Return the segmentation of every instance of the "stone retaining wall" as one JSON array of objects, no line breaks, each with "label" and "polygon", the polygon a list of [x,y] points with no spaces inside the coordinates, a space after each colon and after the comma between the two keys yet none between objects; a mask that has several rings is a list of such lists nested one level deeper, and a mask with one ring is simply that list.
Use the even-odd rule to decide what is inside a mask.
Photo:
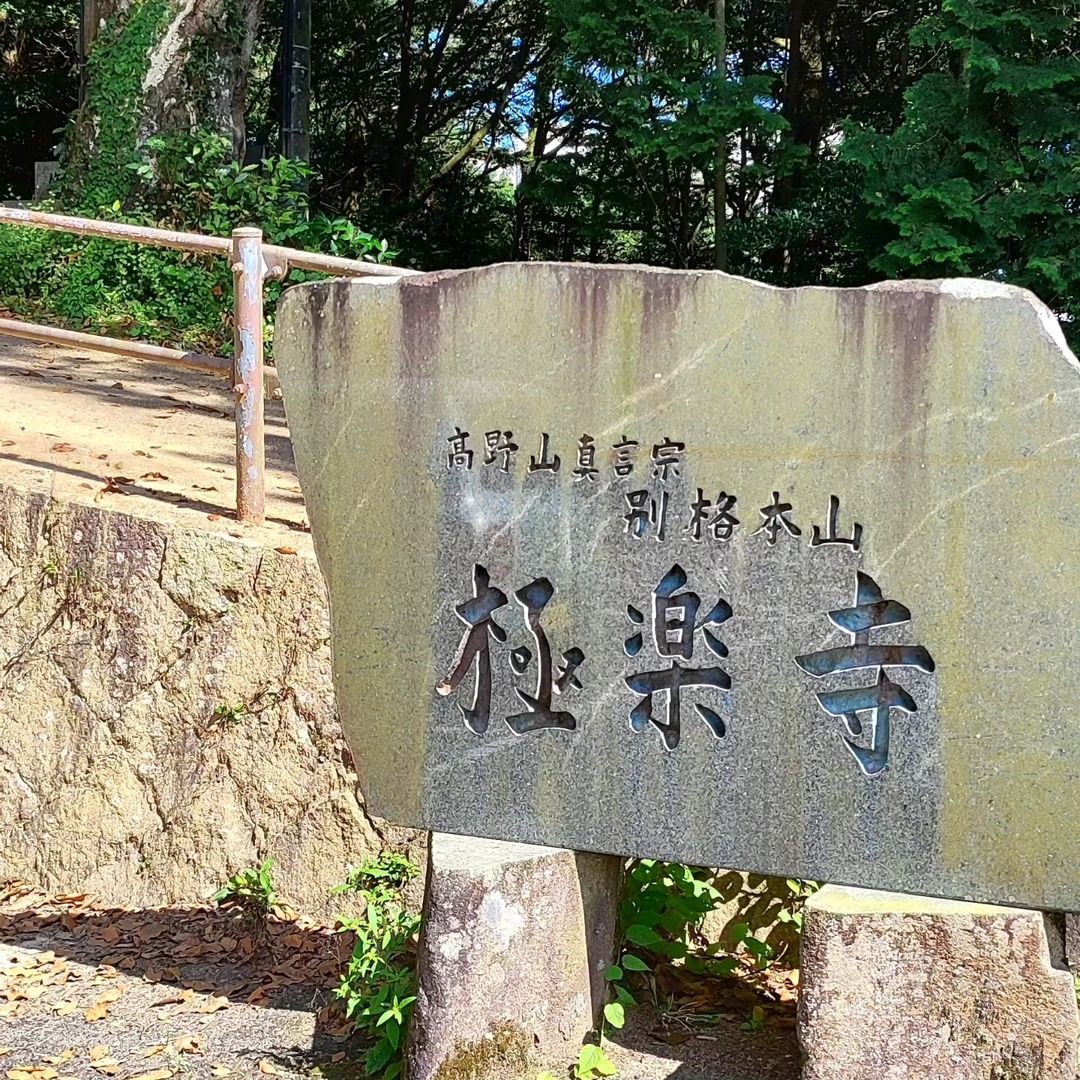
[{"label": "stone retaining wall", "polygon": [[238,869],[269,855],[279,860],[275,878],[285,900],[317,914],[341,906],[326,895],[350,865],[385,846],[416,839],[368,819],[335,713],[331,680],[328,610],[322,578],[314,559],[0,486],[0,881],[21,878],[48,888],[88,891],[110,902],[147,906],[204,899]]}]

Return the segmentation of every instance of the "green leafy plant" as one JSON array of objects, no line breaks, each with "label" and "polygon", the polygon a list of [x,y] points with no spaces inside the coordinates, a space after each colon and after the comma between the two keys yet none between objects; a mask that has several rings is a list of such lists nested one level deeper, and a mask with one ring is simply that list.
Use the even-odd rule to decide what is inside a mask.
[{"label": "green leafy plant", "polygon": [[246,714],[246,710],[243,704],[230,705],[220,704],[214,708],[214,716],[215,722],[223,726],[234,726],[240,723],[244,718]]},{"label": "green leafy plant", "polygon": [[730,932],[737,948],[741,947],[749,954],[756,969],[763,972],[768,966],[774,955],[774,951],[768,943],[757,938],[748,924],[744,922],[732,925]]},{"label": "green leafy plant", "polygon": [[573,1071],[574,1080],[595,1080],[600,1077],[611,1077],[616,1075],[617,1070],[604,1051],[601,1045],[586,1043],[580,1050],[578,1061],[575,1063]]},{"label": "green leafy plant", "polygon": [[275,863],[274,858],[267,858],[256,867],[245,868],[229,878],[223,887],[213,894],[211,899],[220,906],[238,909],[247,918],[257,921],[264,921],[278,903],[278,895],[275,890],[271,872]]},{"label": "green leafy plant", "polygon": [[[0,304],[37,321],[47,318],[120,337],[127,336],[228,356],[233,348],[232,278],[228,260],[98,238],[89,239],[11,226],[0,226]],[[306,189],[313,172],[305,163],[274,156],[246,166],[234,159],[230,140],[216,133],[201,133],[150,137],[142,146],[124,151],[106,173],[107,184],[71,185],[60,209],[104,219],[226,236],[236,227],[254,224],[262,229],[267,242],[374,262],[394,258],[398,252],[348,218],[312,211]],[[269,281],[265,285],[268,353],[272,348],[272,326],[277,302],[287,282]],[[288,282],[314,279],[322,275],[293,271]]]},{"label": "green leafy plant", "polygon": [[347,892],[356,892],[362,894],[368,902],[385,904],[398,901],[405,886],[419,874],[418,867],[402,854],[392,851],[384,851],[379,857],[349,869],[345,883],[332,888],[331,894],[336,895]]},{"label": "green leafy plant", "polygon": [[760,1006],[753,1006],[750,1017],[739,1026],[743,1030],[752,1033],[756,1033],[764,1030],[766,1016],[764,1008]]},{"label": "green leafy plant", "polygon": [[350,871],[347,881],[334,892],[356,892],[365,900],[365,912],[360,918],[341,920],[341,929],[355,934],[354,950],[334,996],[344,1002],[346,1015],[372,1043],[365,1057],[365,1074],[392,1080],[402,1073],[404,1036],[416,1000],[414,959],[415,941],[420,925],[420,916],[405,909],[403,897],[404,887],[418,872],[417,867],[400,854],[388,851]]},{"label": "green leafy plant", "polygon": [[776,915],[779,922],[793,925],[797,932],[801,933],[803,921],[803,905],[806,899],[821,888],[820,883],[808,880],[786,879],[785,883],[789,894],[784,898],[782,906]]}]

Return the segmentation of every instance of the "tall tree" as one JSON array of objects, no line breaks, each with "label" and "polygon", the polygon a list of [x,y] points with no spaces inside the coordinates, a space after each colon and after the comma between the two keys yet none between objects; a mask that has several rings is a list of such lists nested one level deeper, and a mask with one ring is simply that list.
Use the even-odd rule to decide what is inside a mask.
[{"label": "tall tree", "polygon": [[248,74],[263,0],[98,0],[99,26],[87,59],[86,98],[66,137],[65,185],[68,193],[88,209],[125,197],[133,177],[128,168],[149,136],[205,130],[229,136],[236,156],[242,155],[245,141],[245,108]]},{"label": "tall tree", "polygon": [[866,168],[864,196],[874,216],[888,229],[874,267],[891,276],[978,275],[1032,288],[1070,323],[1080,314],[1080,176],[1080,4],[1075,0],[943,0],[940,12],[920,22],[912,39],[936,57],[935,69],[921,77],[907,95],[902,124],[892,133],[872,133],[848,140],[847,154]]}]

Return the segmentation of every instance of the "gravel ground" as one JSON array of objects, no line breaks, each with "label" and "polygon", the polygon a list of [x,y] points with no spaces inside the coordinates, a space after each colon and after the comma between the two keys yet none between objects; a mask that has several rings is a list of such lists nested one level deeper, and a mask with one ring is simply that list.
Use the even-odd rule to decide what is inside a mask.
[{"label": "gravel ground", "polygon": [[[10,1080],[214,1080],[313,1077],[346,1080],[361,1077],[363,1049],[331,999],[351,944],[328,923],[304,917],[274,917],[263,931],[207,905],[153,909],[126,909],[97,905],[85,896],[43,896],[19,885],[0,891],[0,1070]],[[791,1003],[771,1005],[764,1030],[752,1033],[742,1028],[756,998],[750,990],[734,986],[728,1000],[714,1001],[707,1025],[689,1011],[662,1016],[646,1008],[631,1011],[628,1028],[615,1034],[607,1049],[623,1080],[797,1080],[799,1072]]]}]

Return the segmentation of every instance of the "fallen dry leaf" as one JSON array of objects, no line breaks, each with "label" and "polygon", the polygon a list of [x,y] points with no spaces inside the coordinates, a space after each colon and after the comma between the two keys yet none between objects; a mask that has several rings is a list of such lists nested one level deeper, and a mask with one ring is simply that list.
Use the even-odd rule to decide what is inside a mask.
[{"label": "fallen dry leaf", "polygon": [[92,1061],[103,1059],[109,1056],[109,1046],[98,1044],[90,1049],[89,1054]]},{"label": "fallen dry leaf", "polygon": [[58,453],[66,453],[75,451],[76,448],[70,444],[65,442],[58,442],[51,447],[52,451]]},{"label": "fallen dry leaf", "polygon": [[[167,1005],[174,1004],[181,1004],[190,1000],[194,995],[194,991],[190,988],[186,988],[176,994],[152,1003],[151,1007],[156,1008]],[[176,969],[170,969],[164,974],[168,975],[169,971],[173,971]]]},{"label": "fallen dry leaf", "polygon": [[4,1046],[0,1048],[0,1056],[3,1056],[11,1052],[13,1048]]},{"label": "fallen dry leaf", "polygon": [[62,1001],[54,1007],[55,1014],[61,1017],[69,1015],[75,1011],[78,1007],[76,1002],[70,1001]]},{"label": "fallen dry leaf", "polygon": [[168,481],[170,477],[160,472],[153,471],[141,475],[140,479],[147,480],[147,479],[151,480]]},{"label": "fallen dry leaf", "polygon": [[113,1076],[117,1074],[121,1068],[121,1064],[117,1059],[109,1057],[105,1057],[91,1062],[91,1067],[96,1070],[107,1075]]},{"label": "fallen dry leaf", "polygon": [[279,553],[287,555],[294,555],[298,553],[295,548],[285,546],[281,546],[274,549]]},{"label": "fallen dry leaf", "polygon": [[277,1069],[272,1063],[265,1059],[261,1059],[258,1064],[259,1072],[268,1075],[277,1075]]},{"label": "fallen dry leaf", "polygon": [[167,1080],[174,1075],[174,1070],[166,1068],[162,1068],[154,1071],[142,1074],[129,1078],[129,1080]]},{"label": "fallen dry leaf", "polygon": [[214,1013],[222,1009],[229,1007],[229,1001],[227,997],[221,996],[211,996],[198,1010],[199,1013],[206,1014]]},{"label": "fallen dry leaf", "polygon": [[163,1052],[166,1048],[162,1043],[148,1047],[144,1052],[144,1057],[151,1057]]},{"label": "fallen dry leaf", "polygon": [[[114,926],[105,926],[98,935],[108,944],[116,944],[122,936],[120,931]],[[106,480],[120,479],[110,477]]]},{"label": "fallen dry leaf", "polygon": [[0,445],[7,447],[15,445],[15,440],[6,439],[1,442]]},{"label": "fallen dry leaf", "polygon": [[216,1062],[211,1064],[211,1071],[213,1076],[218,1078],[230,1076],[231,1072],[230,1068],[226,1065],[220,1062]]},{"label": "fallen dry leaf", "polygon": [[203,1049],[198,1036],[192,1035],[182,1035],[173,1041],[173,1046],[178,1053],[196,1054],[201,1053]]},{"label": "fallen dry leaf", "polygon": [[108,1013],[108,1007],[107,1003],[101,1002],[97,1002],[84,1012],[84,1019],[88,1022],[95,1022],[104,1019]]},{"label": "fallen dry leaf", "polygon": [[98,999],[97,1004],[116,1002],[121,997],[122,989],[114,988],[102,993]]}]

